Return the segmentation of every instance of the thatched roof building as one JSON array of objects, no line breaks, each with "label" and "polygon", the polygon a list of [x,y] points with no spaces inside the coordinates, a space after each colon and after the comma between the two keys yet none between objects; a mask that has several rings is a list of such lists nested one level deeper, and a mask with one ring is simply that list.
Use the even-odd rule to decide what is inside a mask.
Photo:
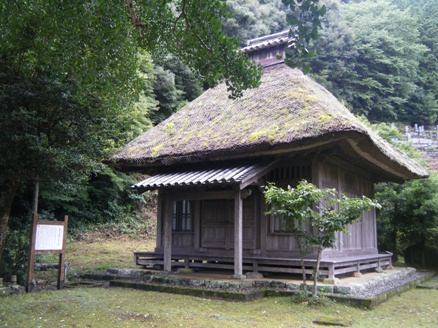
[{"label": "thatched roof building", "polygon": [[264,73],[260,88],[246,91],[241,99],[229,99],[225,84],[210,89],[163,122],[130,142],[111,157],[110,161],[114,166],[126,170],[152,172],[154,168],[170,165],[252,157],[290,155],[306,152],[321,152],[329,149],[340,152],[352,162],[372,172],[376,181],[398,181],[429,176],[425,169],[389,144],[361,122],[330,93],[326,89],[298,70],[289,68],[283,64],[275,64],[264,68]]},{"label": "thatched roof building", "polygon": [[[328,91],[309,77],[284,65],[274,55],[281,54],[288,39],[287,32],[252,40],[244,50],[253,59],[265,66],[260,88],[246,91],[240,99],[230,100],[225,84],[210,89],[166,120],[129,143],[112,156],[109,162],[120,169],[147,173],[152,176],[132,186],[141,191],[158,189],[157,239],[155,252],[134,252],[136,264],[160,266],[167,272],[176,267],[234,269],[234,277],[243,278],[243,270],[297,273],[301,272],[299,259],[302,254],[299,244],[281,217],[267,215],[268,207],[263,198],[263,186],[271,182],[283,187],[289,185],[293,187],[303,178],[322,188],[334,188],[349,197],[374,196],[374,183],[380,181],[401,181],[429,176],[425,169],[383,140],[354,116]],[[348,226],[349,233],[338,233],[336,249],[323,250],[321,266],[325,275],[332,278],[340,274],[391,265],[391,254],[378,254],[375,210],[363,213],[361,220]],[[307,273],[311,274],[317,255],[313,249],[306,256]]]}]

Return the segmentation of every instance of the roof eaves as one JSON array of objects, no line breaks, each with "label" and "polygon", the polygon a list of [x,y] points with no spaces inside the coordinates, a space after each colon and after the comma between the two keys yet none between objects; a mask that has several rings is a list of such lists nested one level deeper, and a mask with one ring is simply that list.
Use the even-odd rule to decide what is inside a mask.
[{"label": "roof eaves", "polygon": [[212,186],[219,185],[245,185],[239,189],[244,188],[256,180],[262,174],[263,174],[277,162],[262,160],[255,161],[253,160],[246,160],[232,165],[217,163],[215,169],[199,169],[174,171],[158,174],[133,185],[132,188],[137,190],[144,191],[165,188],[199,186],[208,185]]}]

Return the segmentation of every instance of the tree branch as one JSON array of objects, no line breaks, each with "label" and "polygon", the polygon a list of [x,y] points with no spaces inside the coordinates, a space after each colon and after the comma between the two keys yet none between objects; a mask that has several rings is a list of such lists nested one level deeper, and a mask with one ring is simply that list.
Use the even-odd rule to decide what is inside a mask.
[{"label": "tree branch", "polygon": [[[186,12],[186,6],[187,2],[188,1],[184,0],[182,2],[181,12],[175,20],[174,23],[174,30],[176,27],[176,25],[181,18],[184,18],[185,24],[187,26],[188,30],[192,30],[190,22]],[[207,46],[207,45],[196,32],[194,35],[198,41],[201,45],[203,47],[210,52],[212,51],[211,48]],[[131,0],[127,0],[129,1]]]},{"label": "tree branch", "polygon": [[174,24],[174,30],[176,27],[177,22],[181,19],[181,17],[185,16],[185,17],[187,16],[185,12],[186,2],[186,0],[183,0],[182,5],[181,12],[179,16],[175,19]]},{"label": "tree branch", "polygon": [[131,0],[126,0],[129,10],[131,19],[133,24],[137,29],[140,37],[142,37],[142,28],[144,28],[148,25],[146,23],[142,22],[137,18],[133,3],[133,1]]}]

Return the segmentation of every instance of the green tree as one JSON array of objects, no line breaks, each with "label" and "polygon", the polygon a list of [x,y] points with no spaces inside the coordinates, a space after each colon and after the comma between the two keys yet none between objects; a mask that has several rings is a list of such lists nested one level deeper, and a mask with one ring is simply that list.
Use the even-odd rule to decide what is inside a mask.
[{"label": "green tree", "polygon": [[436,266],[436,256],[438,253],[438,246],[437,242],[438,238],[438,173],[432,172],[430,178],[419,180],[408,181],[401,185],[393,184],[379,184],[376,189],[376,198],[382,203],[383,209],[379,212],[378,219],[379,245],[380,249],[385,250],[389,250],[395,254],[396,258],[400,255],[404,255],[406,263],[423,266]]},{"label": "green tree", "polygon": [[[207,83],[212,85],[225,78],[231,97],[240,96],[245,88],[258,86],[262,69],[254,63],[250,63],[245,55],[239,51],[239,39],[225,36],[222,30],[221,19],[227,15],[225,3],[220,0],[199,1],[189,0],[174,0],[139,2],[101,1],[60,2],[54,0],[2,1],[0,8],[0,128],[0,216],[0,254],[8,224],[10,210],[19,184],[37,178],[43,183],[56,184],[64,189],[72,189],[87,178],[90,173],[100,170],[99,160],[122,139],[118,118],[126,118],[124,111],[137,101],[141,94],[143,86],[138,73],[138,52],[140,48],[156,56],[173,53]],[[141,116],[133,112],[137,123]],[[141,99],[140,104],[145,105],[145,99]],[[311,3],[317,0],[304,0]]]},{"label": "green tree", "polygon": [[179,89],[176,84],[175,75],[172,71],[164,69],[162,66],[155,66],[156,81],[154,87],[156,98],[159,103],[159,110],[153,114],[151,118],[155,124],[157,124],[165,119],[175,112],[183,105],[184,101],[184,94],[183,90]]},{"label": "green tree", "polygon": [[154,64],[151,55],[144,51],[139,51],[137,54],[137,73],[139,80],[140,86],[138,99],[129,106],[118,112],[114,119],[115,128],[113,134],[111,145],[111,149],[121,146],[152,127],[153,123],[151,119],[158,109],[158,102],[154,93],[154,85],[156,81],[156,75],[154,69]]},{"label": "green tree", "polygon": [[281,0],[268,1],[264,0],[227,0],[226,3],[227,9],[232,15],[223,19],[222,23],[226,34],[230,36],[236,36],[240,38],[242,46],[247,40],[266,35],[286,30],[288,26],[286,20],[287,7],[283,4]]},{"label": "green tree", "polygon": [[[139,83],[136,73],[136,60],[123,62],[126,53],[136,53],[136,46],[125,35],[131,24],[124,19],[125,8],[107,3],[85,3],[78,5],[53,1],[21,1],[13,3],[7,2],[0,4],[0,27],[2,31],[0,46],[0,147],[0,256],[9,219],[10,208],[19,184],[38,177],[42,183],[56,184],[63,189],[72,189],[75,184],[84,180],[88,172],[95,170],[100,166],[96,160],[103,156],[114,127],[113,117],[138,94],[136,88]],[[105,12],[109,17],[103,17],[101,12]]]},{"label": "green tree", "polygon": [[433,95],[424,84],[425,75],[421,67],[429,51],[421,40],[421,26],[419,18],[406,8],[400,9],[389,0],[350,1],[346,3],[336,0],[323,0],[329,10],[323,21],[320,37],[317,42],[316,53],[310,64],[317,80],[323,84],[356,114],[363,114],[372,122],[402,121],[408,123],[433,123],[436,112]]},{"label": "green tree", "polygon": [[369,120],[374,121],[408,120],[407,109],[408,100],[418,89],[415,83],[418,79],[418,68],[420,59],[427,49],[418,42],[418,25],[415,19],[409,12],[400,10],[388,0],[354,1],[345,6],[345,17],[353,29],[355,37],[355,48],[358,54],[355,61],[354,73],[349,80],[350,88],[350,99],[348,99],[354,113],[366,115]]},{"label": "green tree", "polygon": [[306,281],[307,279],[304,259],[307,253],[304,237],[306,233],[306,223],[308,223],[310,215],[309,211],[310,211],[309,203],[310,206],[318,200],[316,196],[307,192],[305,184],[299,184],[295,189],[288,186],[287,190],[277,187],[273,183],[269,184],[264,193],[265,200],[271,207],[267,214],[280,218],[285,225],[285,230],[293,234],[297,244],[300,255],[303,283],[303,290],[306,290]]},{"label": "green tree", "polygon": [[403,1],[393,0],[403,9],[408,9],[412,16],[415,17],[418,23],[419,36],[419,40],[427,49],[426,53],[420,59],[420,64],[419,68],[420,76],[416,83],[420,89],[413,95],[409,101],[408,113],[415,117],[409,122],[421,124],[429,124],[437,121],[438,103],[438,94],[436,90],[438,90],[438,21],[436,18],[438,14],[438,7],[435,0],[416,1],[412,0]]},{"label": "green tree", "polygon": [[[126,16],[128,8],[124,3],[108,1],[86,1],[79,3],[31,0],[33,1],[4,2],[0,6],[0,27],[2,31],[0,46],[0,128],[2,132],[0,140],[0,249],[3,244],[11,206],[20,182],[38,177],[41,182],[47,184],[55,183],[65,190],[72,189],[76,183],[86,180],[88,174],[100,168],[99,160],[121,140],[119,118],[126,117],[126,111],[136,100],[143,86],[137,73],[138,61],[138,47],[142,45],[153,51],[159,45],[162,50],[178,48],[184,36],[192,42],[177,51],[182,55],[188,52],[187,60],[196,55],[192,62],[201,64],[198,70],[201,74],[206,72],[207,80],[212,81],[222,77],[229,77],[230,90],[239,93],[243,88],[257,85],[260,70],[235,51],[239,43],[226,37],[219,37],[221,5],[214,1],[210,2],[206,8],[186,7],[189,20],[163,16],[162,19],[170,19],[166,26],[175,25],[177,38],[172,38],[173,32],[156,25],[155,34],[138,36]],[[156,24],[160,23],[152,18],[153,8],[145,8],[141,17]],[[187,24],[192,22],[210,27],[194,31]],[[219,7],[204,18],[205,10],[215,5]],[[213,29],[217,38],[203,39],[204,34],[210,37]],[[214,56],[207,55],[206,48],[218,55]],[[167,38],[165,43],[160,41],[163,37]],[[166,15],[172,11],[168,7]]]},{"label": "green tree", "polygon": [[287,15],[287,22],[291,27],[288,36],[290,37],[285,50],[284,59],[285,64],[291,67],[300,67],[305,74],[310,71],[310,66],[307,60],[314,57],[315,49],[313,49],[315,42],[318,38],[318,29],[321,28],[321,20],[327,11],[325,5],[319,8],[319,0],[310,1],[306,0],[283,0],[283,3],[289,6],[290,10]]},{"label": "green tree", "polygon": [[[432,171],[429,178],[418,180],[407,181],[402,184],[390,183],[381,183],[376,185],[376,198],[383,208],[377,213],[378,247],[380,251],[391,251],[394,255],[394,260],[398,260],[400,255],[406,256],[406,262],[423,266],[431,266],[436,265],[436,255],[438,255],[438,201],[438,174]],[[425,166],[421,153],[413,147],[410,143],[400,142],[402,135],[396,127],[383,123],[372,125],[375,131],[389,142]]]},{"label": "green tree", "polygon": [[327,12],[322,21],[322,27],[320,31],[315,54],[310,63],[312,77],[328,89],[341,101],[347,105],[350,99],[349,94],[348,78],[354,70],[357,53],[355,49],[353,29],[348,24],[343,14],[342,4],[341,0],[324,0],[323,2],[326,6]]},{"label": "green tree", "polygon": [[149,117],[154,124],[159,123],[167,118],[188,102],[193,100],[199,96],[203,91],[200,80],[187,65],[184,65],[178,58],[171,54],[161,58],[155,58],[153,92],[158,103],[156,111],[153,111]]},{"label": "green tree", "polygon": [[298,233],[303,235],[306,242],[306,247],[313,247],[317,249],[317,260],[314,272],[314,280],[312,296],[317,298],[317,282],[322,251],[327,248],[334,248],[336,240],[336,232],[342,231],[348,234],[347,225],[353,223],[362,216],[363,211],[367,211],[374,207],[380,207],[380,205],[366,197],[361,198],[349,198],[333,189],[320,189],[304,180],[301,180],[296,188],[288,187],[287,192],[270,184],[265,191],[265,200],[274,207],[269,212],[292,221],[288,226],[296,226],[294,219],[299,223],[308,220],[309,224],[312,229],[306,230],[299,228],[294,228],[294,232]]},{"label": "green tree", "polygon": [[156,64],[161,66],[165,69],[171,71],[175,76],[175,84],[177,88],[183,91],[184,95],[184,100],[189,102],[197,98],[203,91],[203,89],[199,80],[194,74],[192,70],[188,66],[184,64],[176,57],[172,55],[167,55],[164,59],[160,58],[156,58],[154,61]]}]

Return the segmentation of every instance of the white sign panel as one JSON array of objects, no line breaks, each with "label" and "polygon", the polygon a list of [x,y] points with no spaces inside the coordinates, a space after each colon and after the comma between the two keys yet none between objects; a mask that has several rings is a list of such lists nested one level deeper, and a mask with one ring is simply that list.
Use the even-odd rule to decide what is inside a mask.
[{"label": "white sign panel", "polygon": [[37,225],[36,230],[35,251],[52,250],[58,250],[62,251],[63,241],[64,225]]}]

